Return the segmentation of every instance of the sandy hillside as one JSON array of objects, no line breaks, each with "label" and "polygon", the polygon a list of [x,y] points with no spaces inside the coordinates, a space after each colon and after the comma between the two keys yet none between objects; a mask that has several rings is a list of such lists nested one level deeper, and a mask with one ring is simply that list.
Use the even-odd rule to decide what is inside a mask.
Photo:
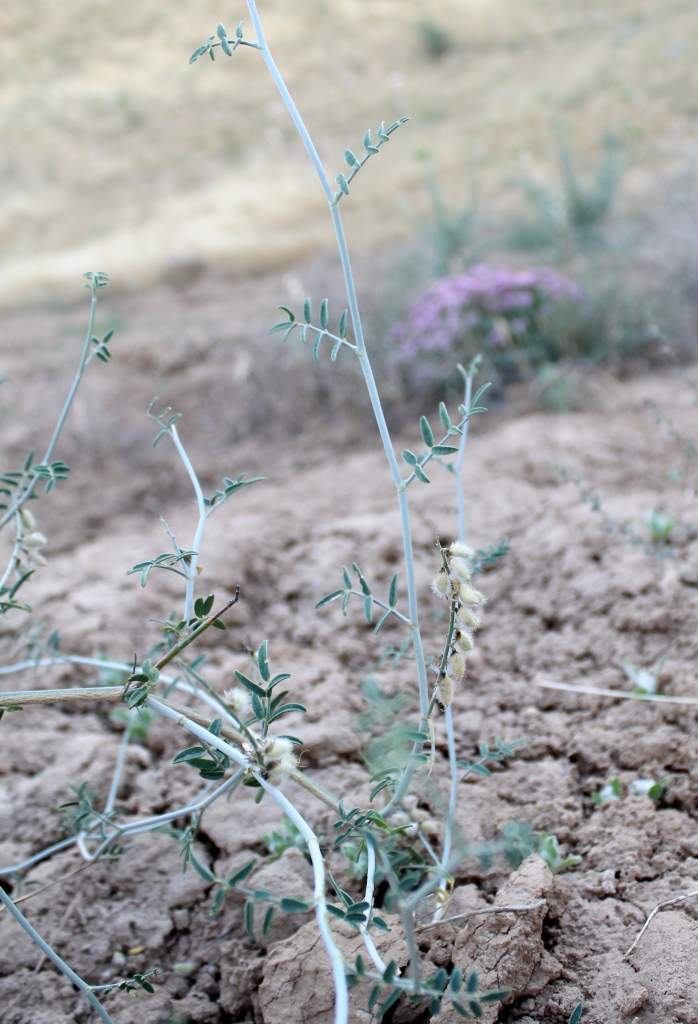
[{"label": "sandy hillside", "polygon": [[[188,56],[223,19],[231,35],[239,19],[249,19],[245,5],[137,3],[73,3],[68,7],[34,0],[0,10],[0,251],[0,301],[3,305],[72,294],[73,283],[85,269],[108,269],[119,288],[142,286],[187,265],[193,273],[212,263],[236,274],[283,265],[332,244],[322,197],[272,84],[254,51],[236,52],[233,59],[187,65]],[[342,169],[345,147],[360,150],[365,129],[407,114],[412,119],[357,182],[347,215],[353,240],[365,244],[413,236],[416,222],[428,217],[428,173],[434,168],[447,198],[457,207],[473,199],[498,211],[521,203],[520,182],[557,180],[554,127],[564,130],[585,174],[599,161],[603,137],[621,139],[630,168],[623,183],[623,202],[636,206],[657,201],[671,179],[691,166],[696,120],[696,13],[691,1],[618,0],[612,6],[593,0],[571,6],[563,0],[436,0],[426,6],[413,0],[372,2],[369,16],[360,0],[314,0],[300,15],[278,0],[262,5],[269,43],[313,135],[331,178]],[[451,42],[442,59],[430,58],[428,46],[435,33]]]}]

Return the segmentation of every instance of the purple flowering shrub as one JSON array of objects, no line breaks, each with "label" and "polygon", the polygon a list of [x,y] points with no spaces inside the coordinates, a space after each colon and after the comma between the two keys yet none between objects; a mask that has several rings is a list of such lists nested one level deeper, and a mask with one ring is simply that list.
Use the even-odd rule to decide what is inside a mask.
[{"label": "purple flowering shrub", "polygon": [[407,316],[393,328],[394,358],[409,388],[415,391],[447,387],[458,362],[465,363],[481,351],[504,380],[511,380],[545,363],[554,362],[568,352],[569,345],[563,317],[554,315],[579,305],[583,297],[581,289],[573,282],[548,268],[516,271],[481,264],[470,269],[467,273],[448,277],[437,282],[409,308]]}]

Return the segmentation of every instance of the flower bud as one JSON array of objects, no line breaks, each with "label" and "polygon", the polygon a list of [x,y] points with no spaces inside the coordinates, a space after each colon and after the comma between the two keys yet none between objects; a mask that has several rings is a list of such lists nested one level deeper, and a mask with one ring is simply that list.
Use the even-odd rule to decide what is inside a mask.
[{"label": "flower bud", "polygon": [[456,620],[457,626],[461,631],[467,629],[475,629],[479,627],[482,621],[466,606],[461,606],[456,615]]},{"label": "flower bud", "polygon": [[32,512],[24,507],[21,507],[19,511],[19,515],[22,527],[28,531],[33,531],[36,525],[34,516]]},{"label": "flower bud", "polygon": [[257,741],[256,751],[252,743],[248,741],[243,742],[243,750],[250,762],[247,772],[256,768],[264,779],[274,786],[279,786],[290,771],[296,767],[297,759],[293,751],[293,744],[288,738],[267,736],[266,739]]},{"label": "flower bud", "polygon": [[464,631],[459,633],[455,642],[456,644],[456,650],[463,654],[473,650],[474,646],[474,641],[472,635],[468,632]]},{"label": "flower bud", "polygon": [[291,741],[282,737],[267,737],[264,747],[263,756],[266,779],[271,785],[279,786],[285,777],[297,765],[297,759],[293,751],[293,745]]},{"label": "flower bud", "polygon": [[445,708],[449,706],[452,700],[453,692],[453,687],[451,679],[447,677],[442,677],[436,688],[436,698],[442,706]]},{"label": "flower bud", "polygon": [[246,690],[241,687],[235,687],[227,690],[223,693],[223,698],[227,707],[234,715],[239,716],[245,712],[249,705],[249,696]]},{"label": "flower bud", "polygon": [[403,811],[397,811],[390,815],[389,819],[391,827],[401,827],[410,824],[411,820],[408,814]]},{"label": "flower bud", "polygon": [[452,586],[450,578],[445,570],[441,568],[432,581],[431,587],[435,594],[442,597],[450,598],[452,590]]},{"label": "flower bud", "polygon": [[459,583],[466,584],[468,583],[471,577],[471,571],[465,559],[459,557],[455,557],[450,560],[449,567],[451,574]]},{"label": "flower bud", "polygon": [[465,662],[463,657],[459,652],[454,652],[449,658],[446,667],[446,672],[448,676],[456,682],[459,682],[463,677],[465,673]]},{"label": "flower bud", "polygon": [[32,549],[37,549],[47,543],[46,537],[42,534],[38,532],[33,532],[26,535],[22,538],[22,544],[25,548]]},{"label": "flower bud", "polygon": [[474,555],[473,550],[466,544],[459,542],[453,542],[449,548],[449,553],[454,557],[467,559],[471,559]]},{"label": "flower bud", "polygon": [[459,590],[459,599],[462,604],[475,606],[483,604],[486,599],[482,593],[472,588],[467,583],[461,583]]}]

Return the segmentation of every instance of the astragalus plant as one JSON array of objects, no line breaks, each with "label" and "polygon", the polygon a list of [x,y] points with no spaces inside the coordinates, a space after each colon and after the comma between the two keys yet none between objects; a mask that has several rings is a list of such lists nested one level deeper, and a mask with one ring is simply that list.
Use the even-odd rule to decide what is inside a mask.
[{"label": "astragalus plant", "polygon": [[[362,371],[399,505],[404,567],[393,578],[386,594],[375,594],[370,579],[357,564],[338,570],[338,586],[317,603],[329,614],[359,602],[368,623],[378,632],[389,617],[400,623],[411,648],[418,721],[401,734],[407,747],[391,746],[392,755],[376,769],[367,805],[354,808],[310,779],[298,765],[303,738],[285,733],[284,716],[305,711],[283,688],[289,675],[272,668],[273,644],[258,636],[249,675],[237,670],[229,688],[220,694],[207,681],[199,660],[190,656],[192,646],[208,628],[225,628],[225,613],[244,594],[245,584],[216,603],[214,596],[197,594],[199,552],[206,524],[222,503],[251,482],[242,474],[224,478],[220,489],[206,497],[176,428],[177,413],[150,408],[157,438],[173,443],[192,484],[198,512],[188,547],[168,531],[171,549],[132,566],[144,587],[155,571],[173,573],[183,581],[183,610],[163,625],[163,641],[140,663],[93,661],[51,651],[15,666],[77,662],[122,672],[120,685],[58,690],[19,691],[2,696],[0,707],[8,711],[39,703],[96,700],[122,705],[129,720],[106,805],[98,807],[87,785],[79,785],[64,806],[73,832],[67,839],[1,871],[4,878],[20,882],[35,863],[73,844],[87,862],[120,855],[128,837],[187,821],[186,829],[169,828],[182,845],[183,859],[211,886],[213,916],[219,911],[231,890],[245,896],[247,929],[254,930],[256,904],[263,904],[262,929],[268,930],[276,913],[314,913],[334,983],[336,1024],[349,1021],[349,989],[360,977],[372,982],[368,1008],[382,1018],[401,997],[418,1001],[436,1015],[447,1000],[463,1018],[482,1016],[482,1004],[503,998],[504,990],[480,992],[475,972],[464,978],[458,968],[423,977],[414,922],[426,914],[438,921],[446,911],[454,869],[468,852],[455,827],[459,783],[470,773],[487,774],[487,761],[501,761],[511,750],[500,743],[471,764],[457,760],[451,704],[461,690],[484,596],[472,581],[485,553],[475,554],[467,544],[461,478],[469,418],[482,409],[472,391],[473,368],[461,369],[464,399],[453,418],[444,404],[419,422],[424,447],[396,455],[383,411],[363,329],[341,214],[360,171],[407,119],[366,130],[358,154],[347,148],[342,171],[331,182],[269,50],[254,0],[247,0],[253,34],[247,38],[242,21],[231,37],[222,25],[193,54],[190,61],[248,49],[267,66],[312,161],[332,219],[346,287],[347,309],[331,319],[327,300],[306,300],[299,314],[286,306],[271,332],[312,344],[314,358],[356,358]],[[247,883],[254,860],[226,878],[218,878],[196,855],[194,840],[207,807],[242,783],[277,803],[310,857],[315,880],[312,900],[253,889]],[[189,734],[189,744],[175,757],[202,777],[199,795],[184,807],[139,821],[124,821],[116,810],[116,795],[129,737],[150,716],[162,716]],[[454,474],[461,536],[435,540],[433,590],[447,606],[447,626],[441,649],[429,660],[425,654],[420,627],[420,599],[434,600],[417,592],[409,502],[411,488],[426,486],[440,463]],[[293,801],[299,785],[332,809],[336,817],[334,845],[351,851],[350,860],[365,879],[363,898],[355,901],[330,875],[320,841]],[[31,927],[12,898],[0,888],[0,898],[16,920],[84,994],[104,1021],[112,1020],[95,993],[110,987],[153,989],[147,973],[104,986],[91,986],[76,975]],[[374,907],[378,880],[387,883],[392,909],[399,914],[410,966],[404,977],[395,961],[383,962],[373,937],[387,926]],[[419,807],[415,786],[428,783],[436,793],[436,736],[444,730],[448,752],[447,800],[438,839],[430,815]],[[347,963],[333,934],[332,919],[347,921],[362,937],[366,953]],[[20,499],[12,499],[18,539],[34,528]],[[400,574],[404,573],[406,599],[401,595]],[[21,564],[16,549],[12,572]],[[420,857],[404,856],[413,847]]]}]

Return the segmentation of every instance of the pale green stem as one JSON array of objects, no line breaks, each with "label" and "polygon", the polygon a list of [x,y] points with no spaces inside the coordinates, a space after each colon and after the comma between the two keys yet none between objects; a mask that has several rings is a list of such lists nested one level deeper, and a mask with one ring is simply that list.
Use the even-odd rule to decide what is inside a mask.
[{"label": "pale green stem", "polygon": [[[99,849],[93,854],[88,854],[86,859],[90,861],[96,860],[116,839],[153,830],[164,824],[177,819],[202,812],[222,795],[238,783],[244,774],[243,769],[239,769],[219,787],[210,792],[212,783],[206,784],[195,801],[176,810],[124,825],[114,824],[114,832],[100,843]],[[35,864],[68,847],[76,844],[76,837],[72,837],[45,849],[19,863],[6,868],[0,868],[0,876],[10,877],[21,873]],[[88,842],[101,838],[96,836],[85,835],[82,842]]]},{"label": "pale green stem", "polygon": [[188,474],[195,493],[199,516],[196,533],[190,550],[196,552],[191,557],[187,569],[185,606],[183,618],[187,622],[191,619],[194,600],[194,590],[198,557],[207,517],[207,511],[202,490],[196,473],[180,439],[175,425],[171,425],[169,431],[181,460]]},{"label": "pale green stem", "polygon": [[366,348],[352,269],[339,207],[334,201],[334,193],[316,149],[297,108],[269,51],[254,0],[246,0],[262,56],[306,148],[330,207],[347,293],[347,298],[355,334],[357,351],[372,407],[391,472],[399,496],[408,596],[410,626],[417,670],[421,716],[426,717],[428,703],[428,685],[425,661],[418,621],[418,607],[407,496],[385,418]]},{"label": "pale green stem", "polygon": [[90,986],[73,971],[31,925],[15,905],[11,899],[0,886],[0,900],[18,923],[41,950],[47,958],[51,960],[66,977],[82,992],[101,1018],[107,1024],[116,1024],[94,994]]},{"label": "pale green stem", "polygon": [[73,836],[50,846],[23,861],[18,864],[5,868],[0,868],[0,876],[12,876],[20,873],[37,863],[48,858],[54,854],[71,846],[75,845],[75,837]]},{"label": "pale green stem", "polygon": [[[457,805],[459,783],[455,742],[452,705],[450,704],[445,708],[450,780],[449,807],[447,816],[441,865],[446,865],[450,857]],[[463,425],[455,468],[455,482],[458,508],[459,528],[459,541],[466,544],[466,522],[462,472],[468,436],[469,418],[466,418]],[[470,408],[473,376],[470,372],[466,379],[464,405],[467,412]],[[445,903],[434,913],[434,921],[439,920],[445,912]],[[439,887],[445,889],[448,881],[445,873],[440,880]]]},{"label": "pale green stem", "polygon": [[[410,621],[408,617],[404,615],[396,609],[391,607],[390,605],[374,597],[373,598],[373,603],[380,608],[384,610],[391,609],[392,613],[401,621],[405,624],[410,625]],[[351,595],[362,598],[366,596],[362,591],[351,591]]]},{"label": "pale green stem", "polygon": [[[65,403],[42,461],[43,464],[49,464],[79,386],[90,355],[90,348],[97,302],[97,289],[93,280],[91,287],[92,298],[87,332],[83,350],[76,375]],[[22,494],[11,504],[0,520],[0,529],[5,526],[14,513],[18,510],[31,495],[34,487],[40,478],[36,473],[23,490]]]},{"label": "pale green stem", "polygon": [[[97,668],[117,670],[131,674],[133,666],[122,662],[111,661],[74,655],[61,655],[54,657],[39,659],[30,659],[8,666],[0,667],[0,676],[29,669],[67,664],[78,664]],[[227,722],[237,728],[239,724],[238,720],[223,708],[220,701],[207,693],[205,689],[178,680],[161,672],[158,680],[167,686],[173,686],[177,689],[197,697],[214,710]],[[93,688],[94,695],[99,695],[99,688]]]},{"label": "pale green stem", "polygon": [[[462,432],[459,444],[459,450],[455,466],[456,476],[456,489],[458,506],[459,528],[459,538],[462,543],[466,543],[466,526],[465,509],[462,474],[462,470],[468,437],[469,417],[466,418],[462,428]],[[468,374],[465,386],[465,399],[464,403],[466,411],[470,409],[472,394],[472,386],[473,378],[472,374]]]},{"label": "pale green stem", "polygon": [[247,757],[239,750],[213,734],[207,729],[188,719],[185,714],[176,711],[160,701],[157,697],[151,695],[146,698],[144,704],[148,707],[179,725],[202,741],[224,753],[243,768],[247,768],[249,763]]},{"label": "pale green stem", "polygon": [[545,688],[560,690],[573,693],[627,700],[647,701],[659,703],[698,706],[698,697],[685,697],[662,694],[654,694],[639,692],[596,688],[590,686],[571,684],[549,681],[535,681],[535,685]]},{"label": "pale green stem", "polygon": [[[370,843],[366,843],[367,859],[367,872],[364,899],[371,908],[368,912],[369,920],[373,910],[374,888],[376,862],[375,851]],[[383,974],[387,966],[380,956],[370,933],[369,929],[370,925],[360,925],[360,931],[368,953],[375,967]]]},{"label": "pale green stem", "polygon": [[315,883],[316,914],[320,931],[332,965],[336,996],[335,1013],[335,1024],[348,1024],[348,992],[343,958],[333,938],[327,919],[327,909],[325,899],[325,867],[317,838],[302,816],[278,788],[269,784],[240,751],[202,727],[162,704],[155,698],[151,696],[145,700],[146,705],[182,727],[196,737],[219,750],[244,768],[250,769],[251,773],[300,831],[306,842],[313,867]]},{"label": "pale green stem", "polygon": [[117,796],[118,789],[124,765],[131,734],[132,725],[129,721],[122,736],[116,765],[114,771],[106,804],[103,812],[106,816],[113,811]]},{"label": "pale green stem", "polygon": [[348,1024],[348,989],[343,955],[336,944],[329,925],[327,906],[325,898],[326,875],[324,861],[317,838],[303,817],[278,788],[272,786],[258,775],[258,780],[266,791],[298,829],[306,843],[313,867],[314,877],[314,894],[318,927],[331,962],[335,991],[335,1024]]}]

